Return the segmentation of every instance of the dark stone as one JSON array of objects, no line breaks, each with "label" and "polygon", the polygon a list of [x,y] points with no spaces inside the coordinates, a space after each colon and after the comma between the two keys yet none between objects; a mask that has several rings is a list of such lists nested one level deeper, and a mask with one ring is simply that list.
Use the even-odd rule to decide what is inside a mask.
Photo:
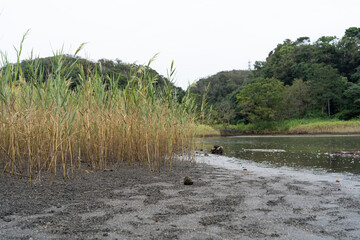
[{"label": "dark stone", "polygon": [[224,150],[222,146],[214,145],[213,149],[212,147],[211,149],[211,153],[213,154],[217,154],[222,155]]},{"label": "dark stone", "polygon": [[184,185],[193,185],[193,182],[190,178],[186,176],[184,179]]}]

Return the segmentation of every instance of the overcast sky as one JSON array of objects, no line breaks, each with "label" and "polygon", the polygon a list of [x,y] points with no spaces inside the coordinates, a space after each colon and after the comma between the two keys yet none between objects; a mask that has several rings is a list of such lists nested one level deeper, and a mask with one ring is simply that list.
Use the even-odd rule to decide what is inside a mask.
[{"label": "overcast sky", "polygon": [[249,60],[252,64],[258,60],[263,61],[271,50],[286,39],[296,40],[298,37],[309,36],[312,42],[323,36],[336,36],[341,38],[348,27],[360,27],[360,0],[305,0],[301,1],[279,0],[146,0],[42,0],[0,0],[0,50],[7,53],[12,62],[15,54],[14,46],[18,46],[23,34],[30,28],[30,32],[25,42],[23,58],[27,58],[32,50],[41,57],[51,56],[53,50],[59,50],[63,45],[65,53],[73,54],[81,42],[89,42],[79,55],[94,61],[103,58],[114,60],[119,59],[128,63],[145,64],[154,54],[159,53],[158,59],[151,66],[161,74],[165,75],[173,59],[177,70],[176,85],[185,88],[197,79],[211,75],[224,70],[247,69]]}]

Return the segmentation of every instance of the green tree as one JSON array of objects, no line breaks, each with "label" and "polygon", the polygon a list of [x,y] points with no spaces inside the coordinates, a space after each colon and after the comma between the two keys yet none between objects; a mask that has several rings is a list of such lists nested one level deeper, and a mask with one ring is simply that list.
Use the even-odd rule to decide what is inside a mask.
[{"label": "green tree", "polygon": [[338,67],[339,71],[351,81],[355,83],[360,80],[360,28],[352,27],[345,31],[345,35],[344,36],[339,43],[338,49],[339,53],[339,62]]},{"label": "green tree", "polygon": [[323,114],[327,106],[331,103],[337,106],[341,103],[341,99],[344,91],[346,87],[346,79],[345,82],[339,74],[337,70],[328,65],[320,64],[312,64],[309,78],[309,82],[311,89],[311,95],[315,105],[321,108],[321,113]]},{"label": "green tree", "polygon": [[278,44],[274,50],[270,52],[265,62],[255,62],[255,66],[254,66],[256,70],[260,70],[260,74],[255,74],[256,77],[270,78],[273,77],[282,81],[286,84],[291,84],[293,79],[292,73],[291,69],[295,63],[295,53],[296,47],[294,43],[287,38],[282,44]]},{"label": "green tree", "polygon": [[224,123],[230,124],[230,121],[236,116],[235,109],[232,105],[233,105],[231,101],[227,100],[224,100],[219,104],[217,108],[217,112],[221,121],[222,122],[226,122]]},{"label": "green tree", "polygon": [[350,109],[360,109],[360,83],[354,84],[351,83],[351,85],[344,93],[345,98],[348,100],[348,104]]},{"label": "green tree", "polygon": [[338,51],[337,47],[338,39],[334,36],[321,36],[314,44],[313,62],[316,63],[322,63],[328,65],[330,65],[335,68],[338,66]]},{"label": "green tree", "polygon": [[291,84],[293,79],[293,77],[291,73],[291,69],[292,67],[295,63],[295,57],[294,59],[295,51],[296,47],[294,46],[290,40],[287,40],[274,55],[272,59],[272,77],[283,80],[285,84]]},{"label": "green tree", "polygon": [[291,118],[296,117],[304,117],[307,112],[310,102],[310,89],[308,84],[301,79],[295,79],[292,86],[288,86],[285,92],[284,100],[287,107],[284,111],[287,117]]},{"label": "green tree", "polygon": [[261,121],[276,120],[281,118],[281,113],[283,106],[284,92],[285,88],[282,82],[274,78],[260,78],[253,82],[245,85],[242,89],[237,96],[242,114],[251,122]]}]

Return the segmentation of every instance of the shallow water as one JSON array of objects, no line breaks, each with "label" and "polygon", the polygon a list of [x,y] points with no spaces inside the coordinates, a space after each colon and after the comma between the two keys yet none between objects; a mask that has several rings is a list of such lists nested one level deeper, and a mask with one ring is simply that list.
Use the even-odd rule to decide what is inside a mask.
[{"label": "shallow water", "polygon": [[224,155],[233,159],[246,160],[270,167],[289,167],[300,171],[305,170],[323,171],[331,173],[349,173],[360,176],[360,159],[352,157],[331,156],[326,153],[331,153],[343,151],[350,151],[348,152],[360,151],[360,135],[320,135],[316,136],[312,135],[301,135],[299,136],[247,136],[225,137],[219,137],[205,138],[204,148],[209,152],[213,145],[220,145],[224,147]]}]

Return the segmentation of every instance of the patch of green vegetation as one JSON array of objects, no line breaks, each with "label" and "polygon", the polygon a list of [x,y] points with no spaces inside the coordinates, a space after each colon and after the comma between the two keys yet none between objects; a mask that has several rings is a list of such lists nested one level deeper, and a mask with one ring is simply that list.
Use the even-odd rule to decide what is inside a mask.
[{"label": "patch of green vegetation", "polygon": [[220,135],[220,131],[217,130],[211,126],[202,124],[198,124],[195,129],[195,136],[200,137],[218,136]]},{"label": "patch of green vegetation", "polygon": [[288,133],[293,134],[345,134],[360,133],[360,120],[343,121],[341,120],[336,120],[332,121],[327,121],[311,122],[306,124],[302,124],[296,125],[290,127]]},{"label": "patch of green vegetation", "polygon": [[265,121],[254,123],[245,124],[243,123],[235,125],[221,125],[223,124],[214,125],[213,127],[218,130],[225,135],[259,134],[343,134],[360,133],[360,120],[356,120],[346,121],[335,119],[311,118],[306,118],[302,119],[296,119],[280,121]]}]

